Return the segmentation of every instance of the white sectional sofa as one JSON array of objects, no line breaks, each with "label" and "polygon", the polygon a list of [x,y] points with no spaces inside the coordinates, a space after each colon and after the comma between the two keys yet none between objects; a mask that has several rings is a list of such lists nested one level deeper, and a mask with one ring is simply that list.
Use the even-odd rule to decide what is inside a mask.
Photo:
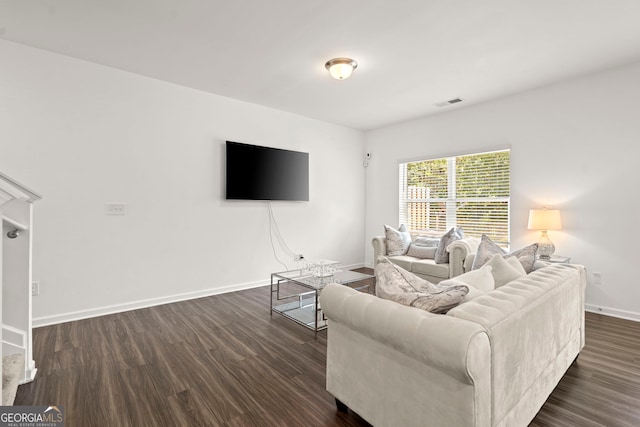
[{"label": "white sectional sofa", "polygon": [[[473,260],[473,256],[477,251],[480,243],[480,239],[474,238],[466,238],[452,242],[447,249],[449,253],[449,263],[436,264],[434,259],[421,259],[405,255],[387,256],[386,238],[383,236],[377,236],[372,239],[372,243],[374,250],[374,266],[380,256],[386,256],[390,261],[422,278],[434,283],[460,275],[470,270]],[[414,240],[418,236],[411,236]]]},{"label": "white sectional sofa", "polygon": [[477,427],[492,426],[515,427],[528,425],[584,346],[584,295],[586,283],[585,268],[575,265],[555,264],[537,270],[452,309],[445,315],[435,314],[356,291],[345,286],[330,283],[322,292],[320,302],[329,321],[327,359],[327,389],[340,405],[345,405],[376,427],[415,426]]}]

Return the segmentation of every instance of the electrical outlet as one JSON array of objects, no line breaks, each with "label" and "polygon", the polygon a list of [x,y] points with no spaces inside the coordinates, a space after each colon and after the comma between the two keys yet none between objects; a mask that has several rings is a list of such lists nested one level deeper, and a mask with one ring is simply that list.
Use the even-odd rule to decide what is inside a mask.
[{"label": "electrical outlet", "polygon": [[32,292],[32,296],[36,296],[40,294],[40,285],[39,281],[34,281],[33,283],[32,281],[32,286],[31,290]]},{"label": "electrical outlet", "polygon": [[105,206],[105,211],[106,215],[126,215],[126,204],[124,203],[107,203]]},{"label": "electrical outlet", "polygon": [[304,260],[304,258],[303,254],[299,253],[295,253],[294,256],[294,261],[300,261]]}]

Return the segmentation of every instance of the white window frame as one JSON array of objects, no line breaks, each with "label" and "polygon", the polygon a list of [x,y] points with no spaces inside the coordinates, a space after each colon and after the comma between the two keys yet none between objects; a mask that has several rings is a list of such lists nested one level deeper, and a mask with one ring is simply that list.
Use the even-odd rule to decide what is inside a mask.
[{"label": "white window frame", "polygon": [[[437,232],[444,233],[453,227],[458,226],[457,221],[457,207],[458,203],[481,202],[507,202],[506,235],[497,240],[503,240],[502,246],[508,249],[510,238],[510,225],[511,207],[510,198],[511,192],[509,188],[509,195],[505,197],[490,197],[458,198],[456,194],[456,158],[461,157],[480,155],[501,152],[508,152],[510,157],[510,148],[504,148],[495,150],[463,154],[409,161],[399,162],[399,213],[400,223],[406,224],[410,231],[417,234],[421,232]],[[411,197],[407,181],[408,175],[407,168],[408,164],[426,161],[437,161],[447,159],[447,183],[448,193],[446,198],[431,198],[426,195],[426,197]],[[421,203],[419,202],[432,203],[445,203],[446,218],[445,224],[430,230],[412,229],[411,221],[408,217],[408,203]],[[486,234],[474,232],[465,234],[471,237],[481,237],[477,234]],[[510,188],[510,171],[511,165],[509,160],[509,186]],[[495,236],[488,235],[493,240]],[[506,242],[502,239],[506,236]],[[429,209],[428,204],[426,209]]]}]

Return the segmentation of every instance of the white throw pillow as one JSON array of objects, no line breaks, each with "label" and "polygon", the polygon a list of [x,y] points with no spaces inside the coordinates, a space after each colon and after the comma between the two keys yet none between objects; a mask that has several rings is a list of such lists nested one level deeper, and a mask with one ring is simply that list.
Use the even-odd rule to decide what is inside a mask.
[{"label": "white throw pillow", "polygon": [[505,259],[509,265],[510,265],[519,272],[522,274],[520,275],[526,275],[527,273],[521,262],[516,257],[512,256],[505,258]]},{"label": "white throw pillow", "polygon": [[450,279],[445,280],[440,282],[441,285],[446,286],[465,285],[468,287],[469,291],[462,302],[467,302],[492,290],[495,289],[495,284],[491,266],[484,266],[479,269],[468,272]]},{"label": "white throw pillow", "polygon": [[468,272],[450,279],[439,282],[444,285],[448,285],[453,281],[463,282],[464,284],[484,292],[487,292],[495,289],[495,280],[493,275],[491,266],[484,266],[479,269],[470,271]]},{"label": "white throw pillow", "polygon": [[505,284],[526,274],[513,267],[512,265],[499,254],[496,254],[484,265],[491,266],[496,288],[504,285]]}]

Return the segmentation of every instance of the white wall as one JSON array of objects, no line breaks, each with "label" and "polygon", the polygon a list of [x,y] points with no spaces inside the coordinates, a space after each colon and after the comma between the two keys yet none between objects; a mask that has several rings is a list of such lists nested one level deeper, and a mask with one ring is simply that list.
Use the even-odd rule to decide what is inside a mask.
[{"label": "white wall", "polygon": [[[589,273],[587,300],[590,309],[640,320],[640,287],[637,280],[638,272],[637,222],[640,217],[640,201],[637,190],[640,174],[638,165],[640,150],[640,118],[638,104],[640,97],[640,63],[630,65],[490,102],[471,106],[366,133],[366,148],[373,156],[366,171],[366,263],[372,264],[370,237],[381,234],[383,224],[398,225],[398,187],[397,166],[399,161],[451,154],[475,152],[510,145],[512,158],[512,190],[511,247],[515,249],[538,240],[538,233],[527,230],[528,209],[552,204],[562,211],[564,230],[548,232],[560,255],[571,256],[573,262],[586,265]],[[602,286],[592,286],[593,272],[601,272]]]},{"label": "white wall", "polygon": [[[196,296],[266,283],[270,272],[284,269],[273,258],[269,242],[267,208],[264,202],[225,202],[223,180],[223,146],[225,139],[310,152],[310,202],[273,202],[273,209],[290,248],[306,256],[336,259],[348,265],[362,265],[364,182],[362,159],[364,137],[362,132],[210,94],[0,40],[0,170],[35,189],[44,196],[34,211],[34,280],[40,280],[41,294],[33,299],[35,324],[43,324],[170,300],[174,298]],[[107,202],[127,203],[127,216],[106,216],[104,210]]]}]

